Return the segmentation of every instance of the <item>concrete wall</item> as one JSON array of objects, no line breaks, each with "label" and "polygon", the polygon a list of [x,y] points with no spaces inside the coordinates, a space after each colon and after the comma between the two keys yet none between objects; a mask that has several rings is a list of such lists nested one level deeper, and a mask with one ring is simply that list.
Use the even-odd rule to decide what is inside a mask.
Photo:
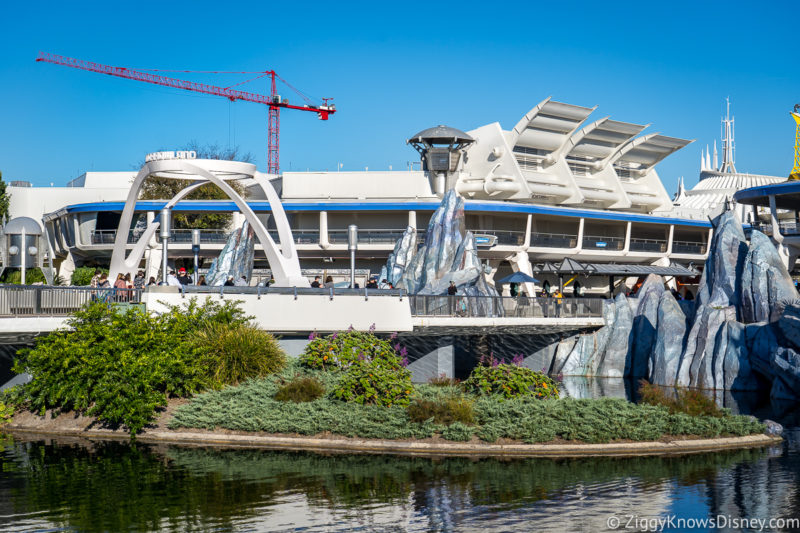
[{"label": "concrete wall", "polygon": [[160,292],[171,288],[160,288],[156,291],[143,293],[143,300],[149,310],[163,312],[167,305],[183,305],[191,297],[210,298],[216,301],[238,301],[246,314],[254,316],[256,324],[261,328],[275,333],[326,332],[346,330],[352,325],[355,329],[365,331],[375,324],[375,332],[403,332],[413,330],[409,300],[405,298],[371,296],[366,300],[363,295],[337,295],[332,299],[327,295],[300,295],[266,294],[259,296],[252,294],[229,294],[221,298],[219,294],[182,295],[178,292]]}]

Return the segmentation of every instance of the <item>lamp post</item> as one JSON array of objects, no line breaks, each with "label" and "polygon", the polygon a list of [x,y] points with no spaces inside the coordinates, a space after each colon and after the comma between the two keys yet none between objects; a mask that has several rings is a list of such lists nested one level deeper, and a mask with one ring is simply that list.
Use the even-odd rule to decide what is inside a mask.
[{"label": "lamp post", "polygon": [[348,225],[348,249],[350,252],[350,288],[355,288],[355,255],[357,248],[358,233],[357,233],[358,229],[356,225]]},{"label": "lamp post", "polygon": [[201,233],[199,229],[192,229],[192,251],[194,255],[194,266],[193,283],[197,285],[199,277],[199,255],[200,249]]},{"label": "lamp post", "polygon": [[162,208],[160,215],[160,235],[162,243],[162,284],[167,285],[168,265],[168,242],[171,236],[171,214],[169,208]]}]

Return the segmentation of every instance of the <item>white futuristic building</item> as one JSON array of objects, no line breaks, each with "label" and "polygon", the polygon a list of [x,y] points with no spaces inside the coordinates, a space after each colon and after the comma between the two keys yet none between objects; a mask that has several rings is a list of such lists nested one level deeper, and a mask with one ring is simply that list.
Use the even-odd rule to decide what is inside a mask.
[{"label": "white futuristic building", "polygon": [[[277,242],[275,215],[260,183],[268,182],[277,192],[293,234],[294,245],[304,276],[330,274],[343,280],[348,266],[347,229],[350,224],[358,225],[357,265],[363,276],[369,272],[378,273],[402,232],[410,225],[422,240],[429,220],[446,189],[454,187],[465,199],[466,228],[476,234],[480,258],[495,276],[570,257],[579,261],[618,265],[619,277],[631,264],[640,267],[635,275],[645,274],[651,266],[700,265],[705,258],[712,229],[707,219],[680,217],[671,212],[673,205],[654,168],[663,158],[691,142],[645,131],[644,125],[590,117],[594,108],[556,102],[548,98],[529,111],[511,130],[504,130],[497,122],[466,132],[444,127],[427,129],[408,140],[412,145],[425,135],[441,148],[428,151],[421,171],[285,172],[280,177],[256,172],[241,181],[247,188],[246,204]],[[126,246],[128,253],[137,246],[141,229],[153,221],[170,199],[127,202],[136,172],[88,173],[62,187],[10,187],[12,217],[27,216],[42,221],[62,277],[67,278],[77,265],[109,265],[115,242]],[[234,228],[243,221],[240,207],[232,200],[177,200],[171,208],[177,213],[232,213]],[[192,255],[190,230],[173,230],[168,259],[171,265],[188,263]],[[208,260],[218,255],[231,228],[203,228],[201,258]],[[143,246],[139,267],[156,276],[160,267],[160,244],[155,231]],[[608,289],[608,277],[580,282],[587,291]],[[256,243],[256,269],[270,268],[262,247]],[[127,236],[117,235],[125,211],[132,211]]]}]

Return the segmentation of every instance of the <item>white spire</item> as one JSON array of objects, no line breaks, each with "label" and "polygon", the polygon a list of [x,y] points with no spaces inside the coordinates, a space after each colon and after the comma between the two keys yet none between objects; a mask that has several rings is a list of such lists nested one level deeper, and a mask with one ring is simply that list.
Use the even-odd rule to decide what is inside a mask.
[{"label": "white spire", "polygon": [[707,145],[706,150],[706,157],[705,166],[707,170],[711,170],[712,169],[711,164],[711,160],[709,151]]},{"label": "white spire", "polygon": [[716,141],[717,140],[714,140],[713,157],[713,168],[719,170],[718,155]]},{"label": "white spire", "polygon": [[726,98],[726,117],[722,119],[723,139],[723,159],[722,166],[720,169],[721,172],[730,173],[736,173],[735,164],[734,127],[734,120],[730,115],[730,103],[729,98]]},{"label": "white spire", "polygon": [[705,154],[703,150],[701,148],[701,157],[700,166],[701,172],[706,170],[705,161]]},{"label": "white spire", "polygon": [[684,187],[683,176],[682,176],[678,178],[678,181],[677,190],[673,200],[674,201],[678,201],[682,199],[684,195],[685,190]]}]

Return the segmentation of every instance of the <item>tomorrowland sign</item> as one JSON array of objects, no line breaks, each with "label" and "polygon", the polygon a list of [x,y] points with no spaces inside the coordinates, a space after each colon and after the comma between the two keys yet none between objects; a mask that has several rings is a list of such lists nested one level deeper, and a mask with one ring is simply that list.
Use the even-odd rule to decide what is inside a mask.
[{"label": "tomorrowland sign", "polygon": [[181,159],[196,159],[196,151],[160,151],[147,154],[144,160],[148,163],[154,161]]}]

